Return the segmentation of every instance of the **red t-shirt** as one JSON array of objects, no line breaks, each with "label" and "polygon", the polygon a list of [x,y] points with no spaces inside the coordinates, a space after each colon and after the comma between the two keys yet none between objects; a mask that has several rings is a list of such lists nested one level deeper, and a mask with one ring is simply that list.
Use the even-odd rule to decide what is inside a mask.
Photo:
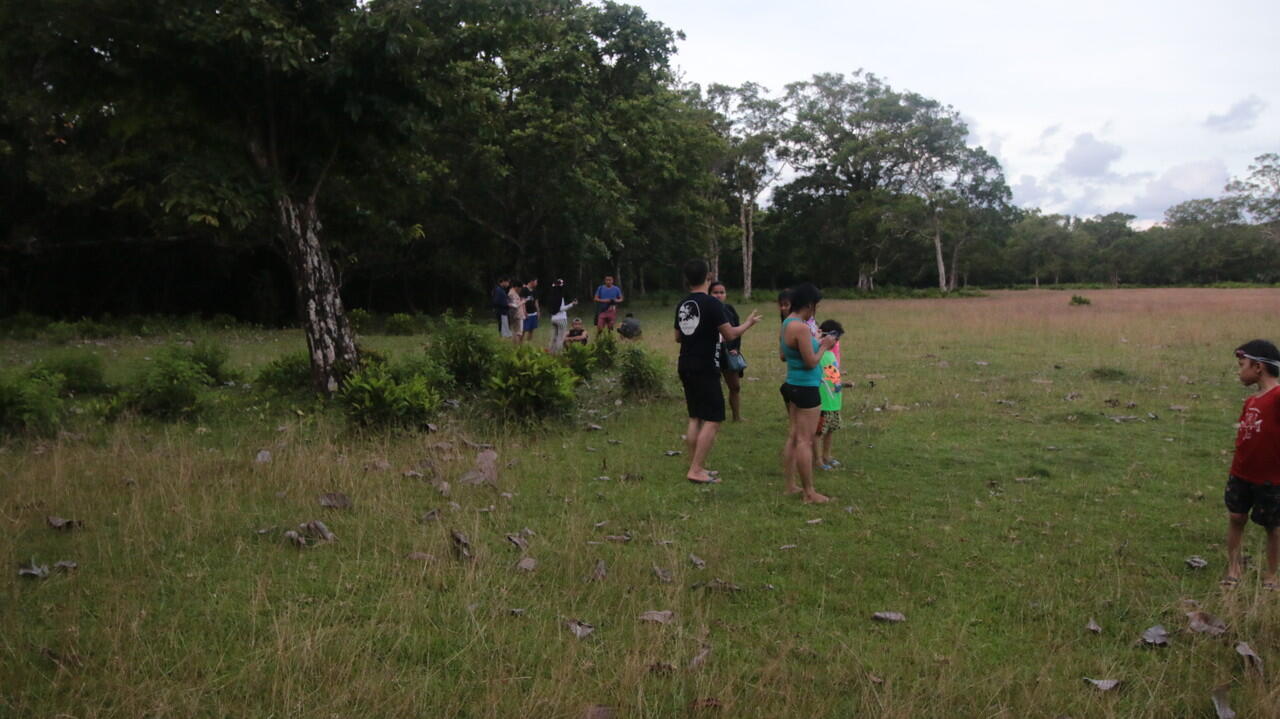
[{"label": "red t-shirt", "polygon": [[1249,397],[1245,400],[1240,418],[1233,460],[1230,471],[1232,475],[1253,484],[1280,484],[1280,392],[1279,386],[1262,394]]}]

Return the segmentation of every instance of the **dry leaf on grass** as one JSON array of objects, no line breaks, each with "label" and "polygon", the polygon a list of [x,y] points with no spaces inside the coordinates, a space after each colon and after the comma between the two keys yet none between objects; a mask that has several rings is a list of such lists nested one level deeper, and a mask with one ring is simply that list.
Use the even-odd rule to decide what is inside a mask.
[{"label": "dry leaf on grass", "polygon": [[699,668],[704,665],[710,654],[712,649],[711,644],[703,644],[700,649],[700,650],[691,660],[688,666],[691,669]]},{"label": "dry leaf on grass", "polygon": [[451,530],[451,537],[452,545],[457,559],[472,559],[473,557],[471,545],[468,538],[463,532],[456,530]]},{"label": "dry leaf on grass", "polygon": [[516,565],[516,570],[527,572],[532,572],[537,566],[537,560],[532,557],[523,557]]},{"label": "dry leaf on grass", "polygon": [[1228,700],[1229,699],[1230,683],[1224,683],[1214,689],[1211,695],[1211,700],[1218,718],[1219,719],[1234,719],[1238,716],[1235,711],[1230,708]]},{"label": "dry leaf on grass", "polygon": [[884,679],[876,675],[872,674],[868,674],[868,679],[874,684],[878,685],[882,685],[886,682]]},{"label": "dry leaf on grass", "polygon": [[671,583],[673,579],[672,573],[668,570],[655,566],[652,569],[654,575],[661,583]]},{"label": "dry leaf on grass", "polygon": [[318,500],[321,507],[337,509],[349,509],[353,507],[353,502],[345,493],[337,492],[328,492],[320,495]]},{"label": "dry leaf on grass", "polygon": [[414,551],[406,554],[406,559],[417,561],[431,561],[435,558],[430,554],[418,551]]},{"label": "dry leaf on grass", "polygon": [[622,535],[607,535],[603,538],[607,541],[618,543],[629,543],[633,538],[630,532]]},{"label": "dry leaf on grass", "polygon": [[607,576],[607,567],[605,561],[602,559],[598,559],[595,564],[590,580],[597,581],[603,581]]},{"label": "dry leaf on grass", "polygon": [[881,611],[873,614],[872,618],[877,621],[892,623],[898,623],[903,622],[907,619],[904,615],[898,612],[890,611]]},{"label": "dry leaf on grass", "polygon": [[798,548],[798,545],[794,544],[789,544],[785,545],[781,545],[778,549],[783,551],[790,550]]},{"label": "dry leaf on grass", "polygon": [[1171,405],[1168,410],[1179,412],[1184,412],[1190,409],[1186,406],[1180,405]]},{"label": "dry leaf on grass", "polygon": [[590,423],[585,426],[588,431],[601,431],[604,429],[601,425]]},{"label": "dry leaf on grass", "polygon": [[566,622],[566,628],[579,639],[583,639],[596,630],[594,626],[576,619],[571,619]]},{"label": "dry leaf on grass", "polygon": [[1256,670],[1260,675],[1263,670],[1263,662],[1260,656],[1247,643],[1242,641],[1235,644],[1235,650],[1242,658],[1245,662],[1247,667]]},{"label": "dry leaf on grass", "polygon": [[296,547],[300,548],[305,547],[307,543],[305,538],[295,530],[289,530],[283,533],[283,539]]},{"label": "dry leaf on grass", "polygon": [[54,571],[69,572],[78,569],[78,563],[71,560],[60,560],[53,565]]},{"label": "dry leaf on grass", "polygon": [[449,496],[451,489],[450,483],[444,480],[437,480],[432,483],[433,488],[442,496]]},{"label": "dry leaf on grass", "polygon": [[386,458],[375,458],[368,461],[363,465],[366,472],[373,471],[389,471],[391,468],[391,464]]},{"label": "dry leaf on grass", "polygon": [[76,529],[83,528],[83,523],[81,520],[67,519],[55,516],[47,516],[46,519],[48,526],[53,529],[61,531],[70,531]]},{"label": "dry leaf on grass", "polygon": [[674,615],[671,610],[664,610],[660,611],[654,610],[649,610],[639,616],[640,621],[661,624],[667,624],[671,622]]},{"label": "dry leaf on grass", "polygon": [[439,509],[433,508],[426,512],[421,516],[419,522],[426,523],[437,521],[440,519]]},{"label": "dry leaf on grass", "polygon": [[1096,621],[1091,617],[1086,627],[1086,629],[1091,632],[1099,635],[1102,631],[1102,627],[1096,623]]},{"label": "dry leaf on grass", "polygon": [[272,454],[269,450],[265,450],[265,449],[258,452],[256,456],[254,461],[257,463],[267,463],[271,462],[272,458]]},{"label": "dry leaf on grass", "polygon": [[485,449],[477,455],[474,467],[457,480],[463,484],[477,485],[482,484],[496,485],[498,480],[497,462],[498,458],[497,452],[491,449]]},{"label": "dry leaf on grass", "polygon": [[815,525],[819,524],[823,522],[823,518],[816,518],[814,519],[806,520],[806,525]]},{"label": "dry leaf on grass", "polygon": [[699,711],[718,710],[724,707],[718,699],[711,697],[695,699],[690,706],[691,711]]},{"label": "dry leaf on grass", "polygon": [[1208,634],[1212,636],[1220,636],[1227,631],[1227,625],[1223,620],[1207,612],[1197,610],[1186,613],[1189,623],[1189,629],[1194,632]]},{"label": "dry leaf on grass", "polygon": [[1207,560],[1197,555],[1189,556],[1184,560],[1187,566],[1193,569],[1201,569],[1208,566]]},{"label": "dry leaf on grass", "polygon": [[314,520],[299,525],[298,530],[302,535],[308,538],[322,540],[328,542],[332,542],[337,540],[336,536],[321,520]]},{"label": "dry leaf on grass", "polygon": [[1099,691],[1106,692],[1113,690],[1121,684],[1122,680],[1108,679],[1096,679],[1085,677],[1084,680],[1098,689]]},{"label": "dry leaf on grass", "polygon": [[1156,625],[1149,628],[1142,633],[1141,640],[1143,644],[1150,646],[1168,646],[1169,642],[1169,634],[1166,628],[1161,625]]},{"label": "dry leaf on grass", "polygon": [[669,662],[656,662],[648,665],[648,672],[652,674],[661,675],[668,675],[673,673],[677,670],[677,666],[673,663]]},{"label": "dry leaf on grass", "polygon": [[699,569],[705,569],[707,565],[705,561],[699,557],[691,553],[688,556],[688,557],[693,566]]},{"label": "dry leaf on grass", "polygon": [[511,616],[521,616],[526,613],[526,609],[522,608],[513,608],[508,611]]},{"label": "dry leaf on grass", "polygon": [[741,591],[741,587],[731,582],[724,581],[718,578],[715,578],[708,582],[700,582],[692,585],[691,589],[703,589],[709,592],[716,592],[731,593]]},{"label": "dry leaf on grass", "polygon": [[18,575],[23,577],[36,578],[46,578],[49,574],[49,569],[47,565],[39,565],[34,558],[23,564],[19,564]]},{"label": "dry leaf on grass", "polygon": [[523,552],[528,550],[528,543],[526,539],[518,534],[506,534],[505,539]]},{"label": "dry leaf on grass", "polygon": [[666,450],[664,453],[665,456],[670,457],[678,456],[682,454],[682,452],[678,450]]}]

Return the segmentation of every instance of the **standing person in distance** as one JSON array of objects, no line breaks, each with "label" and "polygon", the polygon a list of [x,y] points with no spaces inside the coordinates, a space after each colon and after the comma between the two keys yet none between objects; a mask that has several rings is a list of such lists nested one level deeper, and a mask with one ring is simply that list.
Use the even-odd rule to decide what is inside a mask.
[{"label": "standing person in distance", "polygon": [[503,277],[498,279],[491,293],[490,305],[498,325],[500,336],[506,338],[511,337],[511,330],[509,324],[507,296],[507,292],[510,282],[509,278]]},{"label": "standing person in distance", "polygon": [[818,326],[823,336],[834,336],[836,341],[832,348],[822,354],[820,362],[821,373],[820,396],[820,417],[817,434],[813,445],[815,467],[825,470],[833,470],[842,464],[832,456],[833,433],[841,427],[842,392],[841,359],[840,339],[844,332],[842,325],[836,320],[827,319]]},{"label": "standing person in distance", "polygon": [[538,320],[540,307],[536,293],[538,282],[538,278],[532,278],[526,282],[521,294],[523,302],[525,315],[522,327],[523,335],[523,342],[528,343],[532,342],[534,330],[538,328],[539,324]]},{"label": "standing person in distance", "polygon": [[523,338],[523,327],[525,307],[522,296],[523,283],[513,277],[508,290],[508,307],[509,325],[511,329],[513,343],[519,345]]},{"label": "standing person in distance", "polygon": [[553,313],[551,320],[553,333],[549,347],[549,351],[553,354],[557,354],[562,351],[568,328],[569,320],[566,312],[577,304],[577,300],[570,300],[565,296],[564,279],[556,279],[553,283],[547,297],[548,307]]},{"label": "standing person in distance", "polygon": [[1277,582],[1277,570],[1280,563],[1280,389],[1280,351],[1272,342],[1258,339],[1245,343],[1235,350],[1238,367],[1238,380],[1245,386],[1257,385],[1258,391],[1245,400],[1238,426],[1234,455],[1225,489],[1224,498],[1229,520],[1227,538],[1228,570],[1220,584],[1230,589],[1239,583],[1244,567],[1241,549],[1244,531],[1250,518],[1266,530],[1266,568],[1262,578],[1263,589],[1274,591],[1280,588]]},{"label": "standing person in distance", "polygon": [[[737,422],[741,421],[741,382],[746,370],[731,367],[731,357],[741,357],[741,337],[732,339],[722,338],[718,359],[720,370],[729,391],[729,404],[732,415],[732,421]],[[741,323],[735,308],[727,302],[727,290],[723,282],[715,281],[710,284],[709,294],[721,302],[724,308],[725,317],[729,324],[736,327]]]},{"label": "standing person in distance", "polygon": [[[820,416],[821,355],[834,346],[836,339],[828,334],[820,341],[814,338],[808,326],[815,313],[822,294],[811,283],[804,283],[792,288],[790,311],[783,323],[780,335],[780,358],[787,363],[786,380],[779,388],[788,410],[789,432],[783,453],[784,492],[788,494],[800,493],[805,503],[826,503],[830,498],[815,491],[813,484],[813,444]],[[795,482],[799,474],[800,486]]]},{"label": "standing person in distance", "polygon": [[686,478],[695,484],[721,481],[707,470],[705,464],[719,428],[725,417],[718,362],[719,338],[737,339],[760,320],[760,315],[753,311],[743,324],[735,326],[727,322],[722,303],[706,293],[710,282],[708,265],[704,259],[693,259],[684,264],[683,275],[690,292],[677,306],[674,327],[674,339],[680,346],[678,369],[686,400],[688,419],[686,443],[691,462]]},{"label": "standing person in distance", "polygon": [[614,284],[614,276],[606,275],[603,279],[603,284],[597,287],[594,298],[597,310],[596,325],[598,332],[608,329],[612,331],[616,322],[618,304],[622,303],[624,299],[621,288]]}]

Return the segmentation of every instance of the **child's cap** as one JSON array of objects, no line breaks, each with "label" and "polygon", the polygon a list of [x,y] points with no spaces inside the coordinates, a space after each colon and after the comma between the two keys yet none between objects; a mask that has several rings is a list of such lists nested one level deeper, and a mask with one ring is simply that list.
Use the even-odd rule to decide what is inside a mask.
[{"label": "child's cap", "polygon": [[1256,339],[1245,343],[1234,350],[1236,357],[1260,362],[1280,369],[1280,350],[1272,342],[1261,339]]}]

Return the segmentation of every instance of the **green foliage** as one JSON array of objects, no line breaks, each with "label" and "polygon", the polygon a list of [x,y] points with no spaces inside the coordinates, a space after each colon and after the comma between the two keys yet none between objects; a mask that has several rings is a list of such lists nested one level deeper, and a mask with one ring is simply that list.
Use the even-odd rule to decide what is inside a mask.
[{"label": "green foliage", "polygon": [[1069,304],[1072,306],[1080,306],[1091,305],[1091,300],[1085,296],[1079,295],[1072,295]]},{"label": "green foliage", "polygon": [[311,363],[309,355],[305,351],[289,353],[271,361],[260,370],[255,383],[271,392],[281,395],[291,395],[305,393],[312,389]]},{"label": "green foliage", "polygon": [[49,377],[56,375],[62,377],[62,390],[70,394],[95,394],[107,392],[109,388],[104,379],[104,363],[99,355],[85,351],[68,351],[52,355],[37,363],[29,372],[30,377],[38,375]]},{"label": "green foliage", "polygon": [[16,379],[0,377],[0,434],[11,434],[26,433],[43,436],[53,435],[60,427],[66,408],[65,402],[60,395],[64,392],[60,375],[32,374]]},{"label": "green foliage", "polygon": [[387,318],[384,328],[387,335],[406,336],[413,335],[418,329],[418,324],[412,316],[406,313],[396,313]]},{"label": "green foliage", "polygon": [[448,370],[431,357],[424,354],[410,354],[398,358],[390,364],[389,368],[392,375],[398,382],[407,382],[416,378],[421,378],[433,389],[443,392],[453,388],[454,380]]},{"label": "green foliage", "polygon": [[649,397],[661,394],[663,387],[663,370],[660,361],[641,346],[631,345],[623,349],[619,356],[619,380],[624,393],[633,397]]},{"label": "green foliage", "polygon": [[31,340],[36,339],[51,320],[47,317],[26,312],[20,312],[0,320],[0,333],[9,338],[19,340]]},{"label": "green foliage", "polygon": [[523,419],[542,419],[564,415],[572,409],[574,399],[573,388],[575,384],[575,375],[554,357],[531,345],[522,345],[502,355],[488,384],[494,404],[508,416]]},{"label": "green foliage", "polygon": [[47,325],[40,334],[43,339],[54,344],[67,344],[78,337],[78,330],[75,324],[63,321],[55,321]]},{"label": "green foliage", "polygon": [[385,365],[375,365],[362,368],[348,377],[338,395],[338,399],[350,421],[360,426],[416,428],[423,427],[434,418],[441,405],[441,397],[429,384],[423,375],[411,375],[400,381]]},{"label": "green foliage", "polygon": [[356,308],[346,311],[346,317],[350,325],[354,331],[363,333],[372,330],[373,326],[373,317],[371,313],[361,308]]},{"label": "green foliage", "polygon": [[1109,367],[1100,367],[1090,370],[1088,374],[1091,379],[1099,381],[1114,382],[1134,382],[1137,378],[1127,371],[1119,368]]},{"label": "green foliage", "polygon": [[575,342],[566,343],[560,355],[561,361],[581,380],[585,381],[590,379],[594,372],[596,361],[594,350],[589,344]]},{"label": "green foliage", "polygon": [[193,363],[200,367],[208,378],[208,384],[221,384],[234,379],[239,375],[226,366],[230,353],[226,345],[210,339],[202,339],[189,345],[173,346],[166,349],[165,353]]},{"label": "green foliage", "polygon": [[207,394],[207,387],[213,383],[213,379],[185,348],[172,348],[161,353],[138,373],[127,391],[128,405],[144,415],[164,419],[174,419],[196,415],[201,410]]},{"label": "green foliage", "polygon": [[596,366],[602,369],[612,369],[616,363],[618,351],[618,344],[615,332],[604,331],[598,333],[594,341],[590,343]]},{"label": "green foliage", "polygon": [[475,389],[485,387],[492,374],[498,348],[497,341],[491,333],[463,318],[458,318],[447,314],[443,317],[438,329],[431,337],[428,356],[447,371],[460,387]]}]

